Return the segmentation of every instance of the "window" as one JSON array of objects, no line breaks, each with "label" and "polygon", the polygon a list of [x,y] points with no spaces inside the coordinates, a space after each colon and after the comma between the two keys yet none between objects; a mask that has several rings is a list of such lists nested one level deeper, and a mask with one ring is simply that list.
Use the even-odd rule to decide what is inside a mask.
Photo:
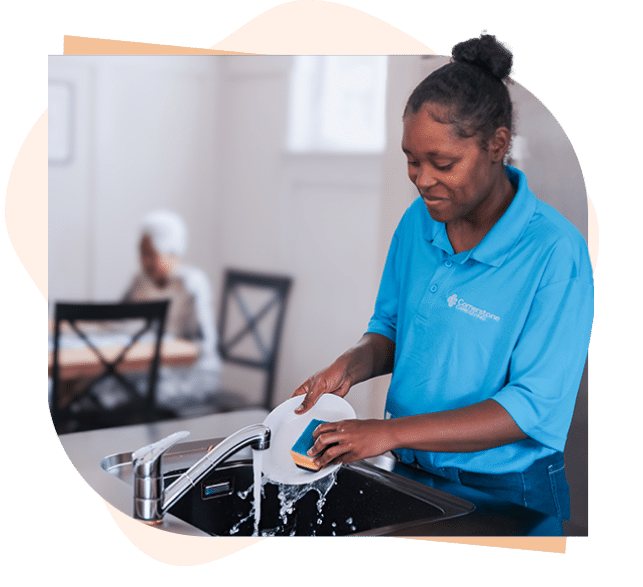
[{"label": "window", "polygon": [[291,80],[287,146],[291,152],[381,152],[385,146],[385,114],[387,56],[295,56]]}]

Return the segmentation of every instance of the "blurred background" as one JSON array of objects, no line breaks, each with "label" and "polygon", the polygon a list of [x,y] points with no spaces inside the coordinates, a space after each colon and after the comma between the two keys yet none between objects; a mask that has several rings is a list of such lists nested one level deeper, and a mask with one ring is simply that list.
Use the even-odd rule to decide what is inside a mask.
[{"label": "blurred background", "polygon": [[[406,159],[401,150],[402,110],[413,87],[448,58],[435,56],[49,56],[49,305],[59,301],[119,301],[139,268],[140,220],[149,212],[163,207],[179,213],[188,225],[189,239],[184,261],[205,271],[212,285],[215,317],[225,268],[231,267],[293,276],[293,285],[286,313],[276,381],[275,405],[290,397],[297,386],[359,339],[371,315],[388,244],[402,213],[417,195],[406,174]],[[514,83],[510,87],[517,110],[517,131],[511,162],[525,172],[534,193],[564,214],[587,239],[587,200],[579,164],[567,137],[549,111],[525,89]],[[382,417],[388,376],[358,385],[348,397],[359,417]],[[586,505],[587,395],[585,376],[569,441],[579,464],[572,476],[584,476]],[[238,381],[248,375],[226,370],[224,376]]]}]

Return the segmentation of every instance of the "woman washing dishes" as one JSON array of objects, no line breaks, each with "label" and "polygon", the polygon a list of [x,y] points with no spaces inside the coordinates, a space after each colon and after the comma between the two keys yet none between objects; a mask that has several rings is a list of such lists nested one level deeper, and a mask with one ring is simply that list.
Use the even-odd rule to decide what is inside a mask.
[{"label": "woman washing dishes", "polygon": [[563,519],[569,519],[569,490],[564,474],[563,450],[588,349],[593,313],[593,277],[586,244],[576,229],[551,207],[535,198],[522,171],[504,164],[512,136],[512,104],[505,82],[511,70],[512,55],[489,34],[455,45],[451,62],[429,75],[412,93],[404,110],[402,148],[408,160],[408,175],[420,194],[403,216],[392,239],[372,317],[361,340],[329,366],[304,382],[293,395],[304,395],[300,413],[307,411],[324,392],[345,396],[353,385],[376,376],[392,373],[384,420],[348,420],[320,425],[314,433],[315,443],[311,450],[322,467],[332,462],[349,462],[393,451],[400,460],[463,484],[496,491],[505,498]]}]

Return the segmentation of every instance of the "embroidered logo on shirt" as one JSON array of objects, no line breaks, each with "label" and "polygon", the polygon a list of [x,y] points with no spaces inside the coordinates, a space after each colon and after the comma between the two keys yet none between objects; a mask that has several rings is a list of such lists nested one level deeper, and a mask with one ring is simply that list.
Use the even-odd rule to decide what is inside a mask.
[{"label": "embroidered logo on shirt", "polygon": [[457,310],[463,311],[469,315],[484,321],[489,320],[499,321],[500,317],[486,311],[473,306],[465,302],[463,298],[458,298],[457,294],[453,294],[447,298],[448,307],[453,307]]}]

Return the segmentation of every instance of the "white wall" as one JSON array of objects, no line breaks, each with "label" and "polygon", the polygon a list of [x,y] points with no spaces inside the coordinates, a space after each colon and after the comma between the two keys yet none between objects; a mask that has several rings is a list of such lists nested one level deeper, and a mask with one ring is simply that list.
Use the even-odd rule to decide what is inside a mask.
[{"label": "white wall", "polygon": [[161,207],[169,207],[183,215],[193,231],[185,261],[199,262],[213,278],[213,230],[203,220],[214,216],[217,172],[214,154],[217,132],[214,115],[217,106],[216,83],[217,61],[203,58],[112,56],[51,56],[49,60],[50,79],[63,80],[72,85],[76,99],[73,130],[74,152],[69,164],[49,164],[49,300],[72,299],[110,300],[121,296],[138,267],[138,226],[145,213]]},{"label": "white wall", "polygon": [[[159,207],[170,207],[184,216],[190,228],[190,246],[185,261],[202,267],[210,276],[217,304],[223,268],[232,267],[292,274],[294,285],[287,314],[276,386],[277,402],[287,399],[298,385],[361,337],[372,310],[378,279],[377,257],[381,175],[378,155],[312,155],[288,153],[285,147],[291,57],[50,57],[50,77],[70,81],[79,97],[74,134],[79,147],[69,165],[50,165],[49,300],[102,300],[119,298],[138,266],[138,224],[144,213]],[[375,415],[365,383],[350,397],[359,415]],[[258,385],[256,378],[244,378],[243,372],[230,370],[227,375],[239,387]]]},{"label": "white wall", "polygon": [[[379,219],[380,157],[372,155],[346,154],[337,155],[288,153],[286,146],[291,57],[252,57],[226,56],[221,59],[220,87],[222,104],[220,115],[221,206],[218,211],[220,232],[217,243],[221,271],[227,266],[291,274],[295,279],[287,314],[276,386],[276,402],[284,401],[308,377],[328,364],[362,335],[372,310],[378,279],[376,263],[377,229]],[[359,415],[375,415],[367,389],[356,389],[349,398]],[[234,372],[237,382],[242,374]]]},{"label": "white wall", "polygon": [[[48,286],[50,299],[85,299],[91,297],[91,247],[92,239],[90,218],[93,214],[93,202],[95,198],[95,143],[94,139],[95,95],[95,69],[90,62],[74,59],[66,60],[50,58],[49,83],[67,88],[69,100],[67,104],[59,104],[60,108],[70,112],[69,135],[64,142],[69,145],[69,152],[64,162],[49,163],[48,170],[49,191],[48,198],[49,228],[48,232],[49,268]],[[49,114],[50,122],[58,113],[53,109]]]}]

